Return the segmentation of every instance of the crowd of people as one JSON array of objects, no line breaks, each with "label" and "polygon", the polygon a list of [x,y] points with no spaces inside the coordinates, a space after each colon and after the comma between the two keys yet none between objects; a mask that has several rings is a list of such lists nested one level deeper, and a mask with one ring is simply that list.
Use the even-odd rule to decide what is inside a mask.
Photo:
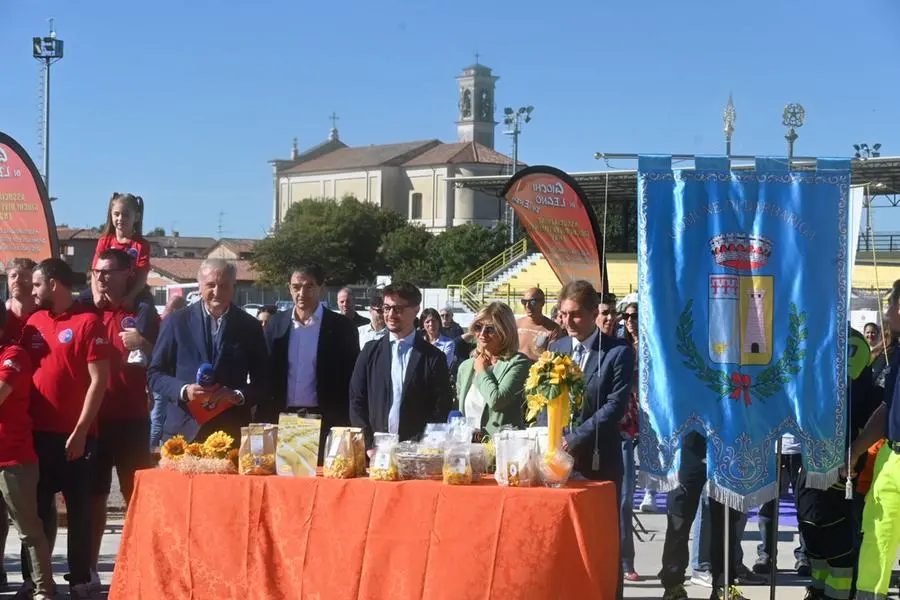
[{"label": "crowd of people", "polygon": [[[63,494],[68,518],[68,580],[71,599],[91,598],[99,588],[97,565],[114,471],[127,504],[133,492],[135,471],[154,465],[154,450],[174,435],[191,441],[221,430],[239,441],[242,427],[251,422],[276,422],[281,412],[321,418],[320,463],[330,427],[362,427],[371,453],[374,433],[391,432],[406,440],[420,437],[427,423],[444,421],[454,409],[480,423],[479,436],[491,436],[505,426],[524,427],[524,388],[531,364],[547,350],[569,354],[585,373],[584,404],[562,442],[574,459],[577,477],[614,483],[619,494],[620,584],[637,580],[632,526],[637,467],[634,460],[641,412],[637,390],[638,304],[597,292],[587,281],[564,284],[548,317],[544,290],[528,289],[521,299],[524,316],[517,318],[509,305],[494,301],[480,310],[466,329],[458,325],[450,308],[422,308],[422,291],[407,282],[393,282],[369,298],[368,318],[355,312],[351,289],[339,291],[337,312],[324,305],[326,273],[315,263],[294,267],[286,282],[294,307],[283,311],[263,309],[254,318],[234,304],[235,266],[220,258],[202,261],[197,277],[200,301],[188,306],[176,296],[159,316],[146,287],[150,248],[141,236],[142,200],[127,193],[110,198],[106,229],[93,259],[88,290],[75,295],[75,274],[62,259],[16,260],[7,272],[10,296],[0,310],[0,486],[4,509],[21,536],[24,580],[21,596],[47,600],[55,595],[50,556],[57,532],[56,493]],[[854,503],[843,500],[845,484],[824,491],[807,488],[797,441],[786,435],[782,442],[782,481],[795,492],[801,541],[795,552],[797,574],[811,578],[808,599],[884,599],[900,534],[890,518],[900,511],[900,443],[900,411],[891,411],[900,356],[889,332],[900,330],[900,280],[891,295],[886,329],[867,324],[863,332],[872,348],[872,361],[851,385],[851,457],[856,483]],[[747,516],[730,510],[730,548],[724,548],[725,506],[706,495],[706,440],[695,432],[683,439],[679,486],[667,494],[665,545],[660,572],[665,600],[684,600],[687,567],[693,553],[693,582],[712,588],[711,598],[744,598],[735,583],[762,583],[774,570],[774,501],[762,506],[759,515],[761,542],[752,570],[743,566],[740,545]],[[188,407],[195,402],[217,410],[214,418],[199,423]],[[655,492],[646,489],[642,510],[655,509]],[[204,365],[212,366],[212,383],[197,378]]]}]

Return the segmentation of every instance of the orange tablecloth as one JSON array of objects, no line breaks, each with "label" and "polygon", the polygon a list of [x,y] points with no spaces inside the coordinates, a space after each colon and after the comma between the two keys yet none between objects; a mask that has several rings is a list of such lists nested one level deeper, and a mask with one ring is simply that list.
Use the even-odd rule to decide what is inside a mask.
[{"label": "orange tablecloth", "polygon": [[516,600],[570,598],[614,600],[617,580],[618,504],[612,484],[578,483],[565,489],[505,488],[486,482],[471,486],[450,486],[428,481],[394,482],[215,475],[190,476],[158,469],[138,472],[133,499],[127,516],[109,598],[116,600],[302,600],[370,599],[375,600]]}]

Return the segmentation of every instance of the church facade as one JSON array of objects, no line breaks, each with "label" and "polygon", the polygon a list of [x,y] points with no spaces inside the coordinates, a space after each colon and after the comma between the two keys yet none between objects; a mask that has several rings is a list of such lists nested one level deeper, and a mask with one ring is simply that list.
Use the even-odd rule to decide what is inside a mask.
[{"label": "church facade", "polygon": [[349,146],[340,139],[337,128],[333,126],[327,141],[301,152],[294,141],[290,159],[273,160],[273,227],[281,222],[292,204],[307,198],[341,198],[346,195],[395,211],[432,232],[438,233],[452,226],[472,223],[488,227],[495,225],[503,216],[503,203],[497,197],[474,190],[457,188],[449,178],[508,174],[513,171],[511,158],[494,150],[496,124],[494,98],[497,78],[488,67],[477,63],[468,67],[457,77],[459,92],[456,142],[448,143],[433,139],[379,145]]}]

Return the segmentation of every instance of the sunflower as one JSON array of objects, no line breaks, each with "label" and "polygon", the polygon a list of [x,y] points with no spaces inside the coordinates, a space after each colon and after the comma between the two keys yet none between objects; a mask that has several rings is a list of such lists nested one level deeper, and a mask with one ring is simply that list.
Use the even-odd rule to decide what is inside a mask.
[{"label": "sunflower", "polygon": [[205,454],[205,449],[203,444],[197,443],[191,443],[186,445],[184,453],[185,455],[197,458],[203,458]]},{"label": "sunflower", "polygon": [[186,448],[186,443],[182,435],[178,435],[171,438],[164,443],[161,449],[161,456],[167,459],[176,460],[180,459],[185,454]]},{"label": "sunflower", "polygon": [[232,437],[221,431],[218,431],[211,434],[203,444],[210,457],[217,458],[226,458],[234,442]]}]

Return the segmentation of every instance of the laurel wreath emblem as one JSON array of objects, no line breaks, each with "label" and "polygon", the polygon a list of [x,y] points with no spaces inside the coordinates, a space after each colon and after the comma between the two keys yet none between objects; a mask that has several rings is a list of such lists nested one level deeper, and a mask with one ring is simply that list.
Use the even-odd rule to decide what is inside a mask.
[{"label": "laurel wreath emblem", "polygon": [[694,322],[692,314],[693,310],[693,300],[689,300],[682,311],[676,331],[677,349],[682,356],[684,366],[691,370],[706,387],[717,394],[719,400],[729,397],[738,401],[743,395],[745,404],[749,406],[751,396],[762,402],[782,389],[784,385],[800,372],[802,360],[806,357],[803,342],[807,339],[806,312],[799,312],[795,304],[791,303],[789,316],[790,324],[785,351],[779,359],[760,373],[753,383],[749,376],[740,372],[728,373],[712,366],[700,353],[692,337]]}]

